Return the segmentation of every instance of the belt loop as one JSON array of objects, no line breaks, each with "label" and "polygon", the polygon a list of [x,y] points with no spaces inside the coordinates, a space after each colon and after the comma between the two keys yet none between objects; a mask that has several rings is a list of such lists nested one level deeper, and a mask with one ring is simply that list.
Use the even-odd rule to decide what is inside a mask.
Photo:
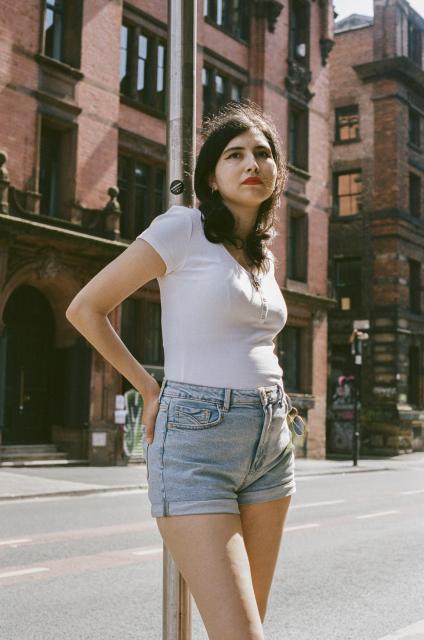
[{"label": "belt loop", "polygon": [[167,379],[165,376],[162,381],[162,382],[158,399],[160,403],[163,393],[164,389],[166,385]]},{"label": "belt loop", "polygon": [[231,397],[231,393],[232,389],[230,388],[225,388],[224,399],[224,403],[223,407],[224,411],[228,411],[230,407]]}]

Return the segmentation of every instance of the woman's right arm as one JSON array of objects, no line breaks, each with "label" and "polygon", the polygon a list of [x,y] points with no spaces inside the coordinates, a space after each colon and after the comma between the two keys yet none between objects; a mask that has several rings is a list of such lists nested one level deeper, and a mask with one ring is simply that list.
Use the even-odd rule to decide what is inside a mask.
[{"label": "woman's right arm", "polygon": [[144,404],[143,413],[143,422],[146,427],[147,442],[153,438],[155,420],[159,407],[158,397],[160,389],[156,381],[132,355],[113,328],[107,316],[124,300],[148,282],[163,275],[166,270],[166,264],[156,250],[147,242],[141,238],[136,240],[116,258],[107,265],[84,286],[71,302],[66,311],[66,318],[95,348],[104,358],[128,380],[142,395]]}]

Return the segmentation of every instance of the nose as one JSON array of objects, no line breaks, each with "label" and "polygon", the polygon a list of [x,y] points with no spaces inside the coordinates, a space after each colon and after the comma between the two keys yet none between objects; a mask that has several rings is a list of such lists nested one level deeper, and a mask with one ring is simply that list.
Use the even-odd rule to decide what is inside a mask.
[{"label": "nose", "polygon": [[248,154],[247,157],[247,170],[250,171],[254,171],[258,172],[259,168],[259,166],[256,158],[254,154]]}]

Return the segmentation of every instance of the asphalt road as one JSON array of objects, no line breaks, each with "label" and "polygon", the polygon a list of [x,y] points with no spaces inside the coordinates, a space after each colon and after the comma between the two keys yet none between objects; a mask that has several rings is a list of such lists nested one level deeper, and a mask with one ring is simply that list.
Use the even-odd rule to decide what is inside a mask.
[{"label": "asphalt road", "polygon": [[[390,640],[397,638],[424,640],[424,466],[411,463],[389,471],[298,478],[298,490],[292,500],[278,562],[264,628],[267,640]],[[81,496],[38,498],[0,502],[0,640],[161,640],[162,597],[162,543],[144,490]],[[207,635],[193,599],[193,640],[207,640]]]}]

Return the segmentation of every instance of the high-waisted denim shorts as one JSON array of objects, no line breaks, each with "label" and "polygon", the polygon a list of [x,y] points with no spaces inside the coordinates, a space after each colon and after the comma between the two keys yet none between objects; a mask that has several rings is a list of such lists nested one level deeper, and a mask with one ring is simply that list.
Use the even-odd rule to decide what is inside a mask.
[{"label": "high-waisted denim shorts", "polygon": [[292,436],[286,419],[289,407],[282,384],[248,389],[221,388],[174,381],[165,378],[162,383],[159,399],[160,405],[156,420],[153,441],[148,445],[145,440],[145,429],[143,425],[143,442],[147,468],[148,493],[152,517],[192,514],[217,513],[240,513],[239,505],[275,500],[292,494],[296,491],[294,474],[295,460]]}]

